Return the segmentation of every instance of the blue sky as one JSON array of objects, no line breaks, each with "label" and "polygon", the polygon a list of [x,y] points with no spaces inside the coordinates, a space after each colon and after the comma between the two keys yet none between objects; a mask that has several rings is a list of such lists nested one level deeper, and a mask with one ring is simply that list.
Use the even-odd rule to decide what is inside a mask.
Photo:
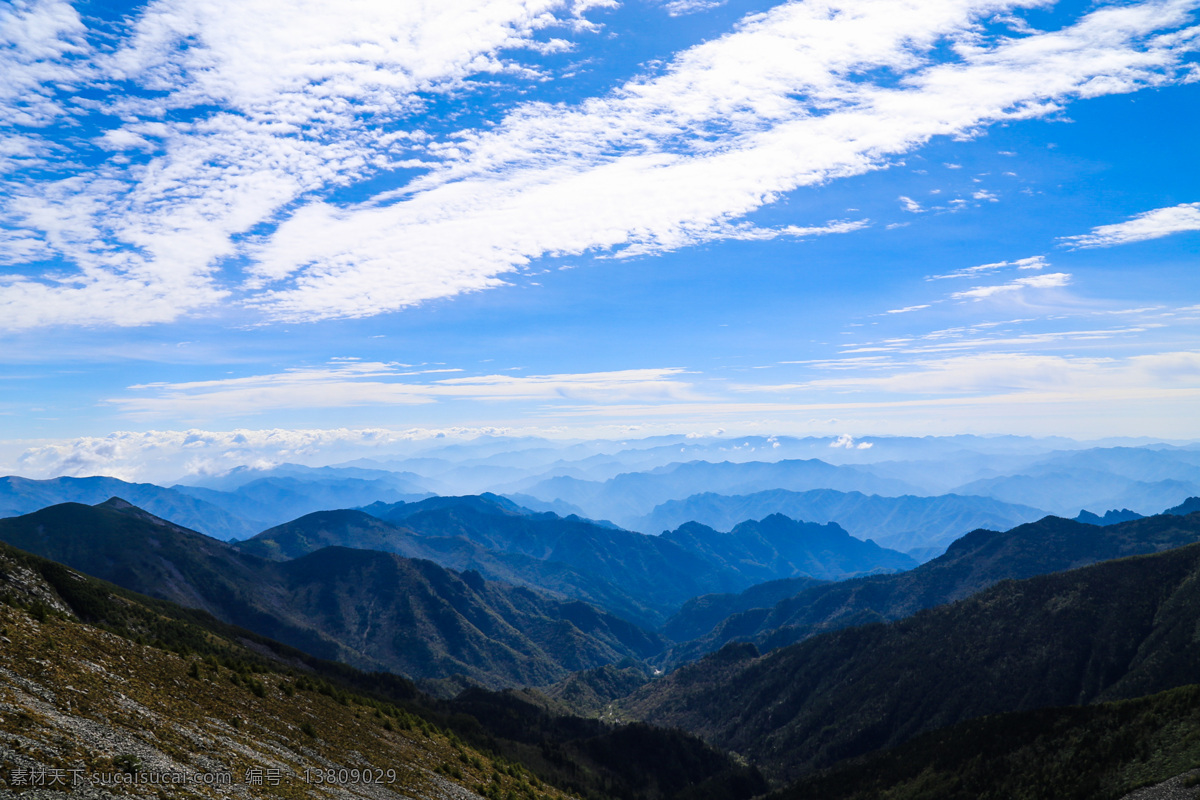
[{"label": "blue sky", "polygon": [[296,442],[385,440],[493,430],[581,438],[696,432],[862,434],[1018,433],[1036,435],[1200,438],[1200,179],[1195,132],[1200,129],[1200,1],[1089,3],[867,0],[777,3],[628,0],[448,0],[433,5],[387,1],[173,0],[133,3],[19,1],[0,8],[0,142],[0,440],[9,472],[112,472],[156,447],[236,452],[236,439],[283,451]]}]

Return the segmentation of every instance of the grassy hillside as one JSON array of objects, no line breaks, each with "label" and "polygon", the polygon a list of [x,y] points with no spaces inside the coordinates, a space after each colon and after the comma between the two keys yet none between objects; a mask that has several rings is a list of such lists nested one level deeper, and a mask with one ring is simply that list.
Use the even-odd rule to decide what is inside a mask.
[{"label": "grassy hillside", "polygon": [[[561,790],[532,778],[529,772],[464,745],[460,738],[393,704],[338,690],[298,665],[294,669],[268,661],[200,629],[162,617],[126,598],[118,633],[75,621],[69,605],[7,552],[0,555],[1,586],[0,629],[0,785],[20,792],[20,771],[79,770],[59,777],[101,781],[118,795],[146,794],[147,786],[110,785],[134,773],[229,775],[235,797],[312,797],[312,783],[333,772],[346,796],[442,798],[476,796],[546,800],[565,796]],[[204,783],[186,785],[187,796],[224,797],[228,792]],[[278,784],[247,785],[250,770],[275,771]],[[98,587],[79,580],[75,591],[95,591],[93,610],[103,603]],[[141,644],[157,633],[172,641]],[[208,653],[195,652],[184,643],[191,640]]]},{"label": "grassy hillside", "polygon": [[[205,613],[146,598],[0,544],[0,787],[21,792],[20,775],[32,770],[80,770],[84,777],[145,773],[230,774],[231,790],[198,785],[156,796],[313,797],[319,770],[335,770],[342,797],[487,798],[491,800],[554,800],[568,796],[593,800],[742,800],[765,790],[761,777],[687,735],[641,726],[614,727],[561,715],[512,695],[475,691],[459,701],[439,701],[420,694],[410,682],[393,675],[364,673],[319,659],[220,622]],[[154,786],[108,786],[116,796],[155,796]],[[384,785],[365,785],[362,770],[380,770]],[[246,770],[263,769],[264,785],[246,785]],[[279,785],[271,785],[268,770],[278,770]]]}]

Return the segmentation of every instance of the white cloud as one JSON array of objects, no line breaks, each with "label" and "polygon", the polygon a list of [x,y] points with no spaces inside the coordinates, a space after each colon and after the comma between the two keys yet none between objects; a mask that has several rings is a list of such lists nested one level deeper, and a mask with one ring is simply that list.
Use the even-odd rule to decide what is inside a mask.
[{"label": "white cloud", "polygon": [[286,409],[344,408],[357,406],[430,404],[441,399],[464,398],[476,400],[586,403],[649,402],[697,397],[687,382],[680,380],[683,369],[636,369],[606,372],[525,376],[490,375],[422,380],[418,376],[461,371],[456,369],[406,369],[396,364],[343,360],[320,367],[287,370],[281,373],[219,380],[134,385],[128,388],[133,394],[109,400],[136,419],[166,417],[192,419],[279,412]]},{"label": "white cloud", "polygon": [[1012,320],[1004,322],[990,322],[933,331],[919,336],[884,340],[845,347],[842,354],[871,353],[885,353],[890,355],[811,362],[817,365],[853,364],[856,360],[872,358],[880,359],[874,366],[885,367],[893,363],[891,354],[929,354],[973,350],[1018,349],[1025,351],[1065,342],[1082,344],[1144,334],[1151,326],[1147,325],[1115,328],[1056,330],[1022,333],[1013,333],[1010,328],[1032,320]]},{"label": "white cloud", "polygon": [[1200,230],[1200,203],[1190,203],[1148,211],[1138,215],[1125,222],[1096,227],[1088,234],[1065,237],[1061,240],[1064,245],[1081,248],[1106,247],[1158,238],[1181,232]]},{"label": "white cloud", "polygon": [[[103,78],[130,81],[160,97],[112,96],[102,108],[123,118],[102,141],[149,148],[149,162],[113,160],[64,180],[12,184],[0,212],[26,253],[55,254],[78,271],[0,285],[0,323],[13,328],[66,323],[144,324],[237,298],[279,320],[364,316],[503,284],[506,276],[542,255],[668,250],[757,230],[740,221],[788,191],[888,166],[890,159],[940,135],[965,136],[993,122],[1047,115],[1074,98],[1130,91],[1176,81],[1194,44],[1191,0],[1166,0],[1098,9],[1064,30],[989,40],[977,23],[996,14],[1046,4],[1040,0],[879,0],[790,2],[747,18],[731,33],[684,51],[660,71],[577,105],[521,104],[501,124],[441,139],[409,125],[422,93],[458,89],[472,75],[530,70],[500,55],[520,47],[541,48],[535,37],[554,25],[588,29],[581,15],[600,1],[500,0],[415,5],[361,0],[345,3],[220,0],[154,0],[134,23],[129,39],[94,65]],[[400,191],[354,206],[329,198],[330,192],[401,164],[429,170]],[[48,41],[53,68],[78,38],[78,18],[65,15]],[[167,110],[219,107],[189,122],[165,122]],[[43,61],[22,55],[23,74],[42,75]],[[862,77],[878,70],[901,76],[881,86]],[[936,63],[930,53],[945,44],[958,60]],[[228,281],[243,261],[248,261],[245,283]],[[20,8],[70,10],[60,2]],[[35,77],[48,94],[54,78]]]},{"label": "white cloud", "polygon": [[1021,353],[985,353],[925,360],[896,365],[894,374],[882,376],[865,375],[818,379],[803,385],[809,388],[870,391],[915,395],[944,395],[1038,391],[1084,393],[1116,390],[1134,386],[1152,389],[1200,388],[1200,352],[1168,352],[1120,359],[1075,357]]},{"label": "white cloud", "polygon": [[[831,221],[822,226],[805,227],[792,225],[773,228],[764,228],[747,223],[737,224],[719,224],[711,226],[707,229],[693,232],[690,244],[699,244],[707,241],[720,240],[762,241],[785,237],[803,239],[815,236],[849,233],[869,227],[869,220],[857,220],[855,221]],[[628,258],[649,254],[661,251],[661,245],[646,243],[636,243],[619,250],[619,257]]]},{"label": "white cloud", "polygon": [[970,278],[999,271],[1004,269],[1015,268],[1020,270],[1043,269],[1049,265],[1044,256],[1034,256],[1012,261],[995,262],[964,268],[943,274],[927,276],[926,281],[963,278]]},{"label": "white cloud", "polygon": [[920,213],[925,210],[920,203],[907,196],[902,195],[898,198],[901,203],[905,211],[912,213]]},{"label": "white cloud", "polygon": [[[390,206],[342,210],[314,204],[283,224],[258,256],[256,271],[266,281],[292,282],[255,302],[281,318],[360,316],[501,283],[503,274],[547,253],[572,254],[633,244],[642,249],[685,247],[794,188],[882,167],[890,154],[903,152],[938,134],[964,133],[990,121],[1050,113],[1053,104],[1077,94],[1123,91],[1166,81],[1183,54],[1183,43],[1145,35],[1186,21],[1191,4],[1151,4],[1096,11],[1070,29],[982,47],[967,46],[972,18],[983,6],[951,1],[911,6],[901,0],[878,0],[849,7],[828,3],[789,3],[746,21],[736,32],[682,53],[661,76],[628,84],[616,93],[572,107],[536,105],[522,108],[493,132],[475,134],[464,141],[458,158],[416,185],[417,195]],[[962,62],[927,65],[923,49],[947,34],[961,41]],[[884,66],[908,73],[901,86],[886,88],[849,79],[858,71]]]},{"label": "white cloud", "polygon": [[888,310],[884,313],[891,314],[897,314],[906,313],[917,310],[925,309],[930,307],[930,304],[917,305],[909,306],[897,309]]},{"label": "white cloud", "polygon": [[[610,0],[457,0],[421,5],[366,0],[281,2],[277,0],[152,0],[115,51],[92,55],[90,83],[126,81],[162,96],[114,93],[101,103],[74,97],[46,53],[68,33],[79,38],[82,25],[66,3],[41,2],[33,10],[47,10],[35,26],[42,38],[26,33],[15,50],[56,108],[68,101],[111,116],[113,126],[96,139],[103,148],[138,147],[154,155],[148,165],[115,158],[66,178],[9,184],[7,203],[0,203],[0,220],[39,244],[39,256],[58,255],[79,272],[16,282],[0,290],[0,324],[15,329],[60,323],[133,325],[171,320],[193,309],[213,306],[230,293],[216,267],[242,250],[238,240],[308,192],[326,191],[407,162],[421,131],[387,133],[423,103],[417,94],[458,90],[469,76],[519,69],[499,52],[535,45],[535,34],[555,25],[588,27],[580,14]],[[168,110],[210,107],[192,121],[163,121]]]},{"label": "white cloud", "polygon": [[721,6],[725,4],[728,0],[670,0],[662,4],[670,16],[679,16],[713,9]]},{"label": "white cloud", "polygon": [[467,439],[482,435],[504,435],[510,431],[500,428],[417,428],[398,430],[385,428],[341,429],[275,429],[212,431],[196,429],[136,432],[120,431],[98,437],[83,437],[40,444],[22,449],[14,465],[26,477],[109,475],[127,480],[148,480],[165,481],[187,474],[216,474],[240,465],[257,464],[268,467],[283,462],[327,464],[339,458],[359,457],[416,443],[442,439]]},{"label": "white cloud", "polygon": [[971,289],[953,293],[951,297],[955,299],[970,299],[979,300],[1004,294],[1008,294],[1025,289],[1040,289],[1057,288],[1069,284],[1071,277],[1069,273],[1048,273],[1019,279],[1004,284],[975,287]]},{"label": "white cloud", "polygon": [[863,442],[855,443],[854,438],[846,433],[838,436],[836,440],[830,443],[829,447],[834,448],[855,449],[861,450],[870,449],[874,444],[870,442]]},{"label": "white cloud", "polygon": [[83,59],[91,51],[84,38],[85,27],[77,11],[66,0],[16,0],[0,7],[0,74],[5,77],[0,83],[0,123],[5,127],[16,125],[42,127],[61,117],[65,110],[54,97],[56,84],[72,84],[80,80],[80,71],[87,71]]}]

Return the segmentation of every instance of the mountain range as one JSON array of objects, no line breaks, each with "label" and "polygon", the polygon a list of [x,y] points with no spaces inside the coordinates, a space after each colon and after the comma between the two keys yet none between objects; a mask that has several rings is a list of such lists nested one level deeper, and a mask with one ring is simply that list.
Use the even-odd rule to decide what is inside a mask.
[{"label": "mountain range", "polygon": [[71,502],[94,505],[115,496],[120,496],[160,517],[221,539],[246,538],[263,529],[257,522],[243,518],[207,501],[173,489],[146,483],[132,483],[109,477],[63,477],[46,480],[35,480],[14,476],[0,477],[0,517],[20,516],[56,504]]},{"label": "mountain range", "polygon": [[672,647],[660,661],[667,665],[683,664],[734,641],[751,641],[764,650],[784,646],[822,632],[876,622],[901,619],[931,607],[960,600],[1001,581],[1026,578],[1066,570],[1106,560],[1166,550],[1200,542],[1200,517],[1166,514],[1101,527],[1051,516],[1004,532],[977,530],[955,541],[942,556],[912,570],[892,575],[873,576],[812,586],[771,606],[733,613],[702,636]]},{"label": "mountain range", "polygon": [[487,581],[476,573],[454,573],[431,562],[375,551],[332,547],[286,562],[268,561],[160,519],[115,498],[97,507],[66,503],[20,517],[0,520],[0,540],[140,593],[176,602],[322,657],[370,669],[385,669],[417,678],[439,678],[460,673],[488,685],[552,683],[573,670],[594,667],[627,657],[644,658],[661,649],[661,641],[635,625],[576,601],[559,600],[533,590]]},{"label": "mountain range", "polygon": [[416,500],[429,496],[409,475],[354,469],[312,469],[285,464],[265,474],[263,470],[242,470],[211,482],[223,489],[176,484],[170,488],[146,483],[132,483],[109,477],[63,477],[39,481],[15,476],[0,478],[0,517],[17,516],[67,501],[94,505],[117,495],[160,517],[220,539],[245,539],[265,529],[319,509],[352,507],[378,501]]},{"label": "mountain range", "polygon": [[[959,602],[937,607],[890,624],[863,625],[822,635],[760,655],[752,644],[732,643],[716,653],[645,686],[617,704],[616,715],[692,731],[718,747],[751,757],[777,777],[786,778],[848,758],[896,745],[926,731],[989,714],[1144,696],[1193,682],[1200,667],[1200,643],[1193,634],[1200,624],[1200,544],[1149,555],[1109,561],[1070,571],[1002,583]],[[1200,514],[1180,519],[1181,526],[1200,532]]]},{"label": "mountain range", "polygon": [[188,782],[185,796],[207,798],[325,796],[431,800],[458,798],[549,800],[586,797],[595,800],[748,800],[768,788],[758,773],[688,735],[643,725],[615,726],[561,714],[531,696],[471,690],[450,701],[424,695],[407,679],[326,662],[200,612],[125,590],[0,543],[0,687],[5,701],[0,723],[0,793],[25,797],[74,796],[130,796],[129,788],[150,787],[159,798],[183,795],[176,778],[227,776],[228,782]]},{"label": "mountain range", "polygon": [[625,527],[634,527],[641,518],[663,503],[705,492],[724,494],[745,494],[776,489],[802,491],[821,488],[895,496],[919,493],[915,486],[898,479],[878,477],[866,468],[858,466],[838,466],[816,459],[767,462],[727,462],[714,463],[703,461],[671,464],[645,472],[625,473],[604,481],[590,481],[567,477],[550,478],[524,488],[523,492],[545,501],[561,500],[583,509],[591,517],[609,519]]},{"label": "mountain range", "polygon": [[[853,533],[904,550],[942,545],[972,528],[969,516],[993,514],[993,519],[980,518],[974,525],[1004,526],[1026,521],[1041,511],[1071,517],[1081,509],[1126,508],[1149,515],[1200,492],[1200,452],[1186,448],[1148,447],[1103,447],[1052,452],[999,448],[947,450],[948,442],[937,445],[903,440],[877,439],[869,450],[854,453],[855,463],[831,463],[850,457],[835,448],[822,453],[820,458],[778,460],[769,447],[747,447],[742,453],[772,460],[678,461],[639,471],[629,471],[601,480],[556,473],[494,489],[530,495],[546,503],[563,502],[591,517],[609,519],[624,527],[652,533],[694,520],[719,527],[777,512],[813,521],[837,521]],[[696,495],[750,496],[782,490],[801,494],[820,489],[905,500],[891,504],[863,505],[860,500],[812,497],[810,506],[783,504],[805,500],[785,496],[754,498],[762,507],[745,501],[688,500]],[[929,502],[946,494],[964,499]],[[824,511],[832,507],[842,513],[840,518]],[[904,524],[906,516],[918,524],[911,527]],[[930,451],[942,454],[927,461]],[[849,514],[863,514],[851,523]]]},{"label": "mountain range", "polygon": [[284,475],[258,478],[227,491],[181,485],[172,487],[175,491],[200,499],[229,513],[250,521],[255,533],[314,511],[354,507],[377,501],[391,502],[421,499],[430,495],[404,477],[382,473],[384,477],[326,476],[318,470],[316,475]]},{"label": "mountain range", "polygon": [[742,521],[778,514],[811,522],[836,522],[853,536],[862,539],[870,538],[883,546],[919,556],[937,556],[952,541],[968,531],[980,528],[1003,530],[1044,517],[1046,513],[1035,508],[1002,502],[988,497],[949,495],[922,497],[910,495],[894,497],[821,489],[798,492],[779,488],[747,495],[731,496],[705,493],[663,503],[631,526],[635,529],[650,533],[675,528],[691,520],[726,531]]},{"label": "mountain range", "polygon": [[[78,682],[107,697],[103,676],[84,679],[84,664],[53,675],[29,662],[74,664],[77,652],[112,650],[74,620],[88,619],[155,645],[142,659],[157,685],[197,686],[207,715],[232,714],[232,738],[250,724],[208,688],[221,683],[267,721],[287,760],[299,752],[282,731],[303,721],[280,707],[287,686],[313,715],[327,700],[360,713],[318,712],[346,730],[364,722],[430,732],[420,792],[456,794],[465,783],[491,800],[542,798],[530,776],[551,776],[564,791],[598,800],[742,800],[768,788],[740,759],[761,766],[784,798],[993,796],[1069,796],[1073,786],[1103,792],[1178,775],[1192,740],[1200,741],[1200,697],[1184,689],[1200,668],[1200,514],[1196,497],[1146,519],[1126,509],[1068,519],[1047,517],[1002,531],[973,530],[925,565],[849,534],[839,524],[798,521],[779,514],[740,521],[725,532],[691,521],[656,537],[523,507],[501,496],[487,495],[373,503],[368,510],[316,511],[234,545],[189,530],[116,498],[94,506],[68,502],[0,521],[0,539],[157,599],[149,600],[0,547],[0,634],[58,656],[4,660],[5,670],[63,696]],[[1039,773],[1039,754],[1064,747],[1091,754],[1102,783],[1083,781],[1082,761]],[[646,609],[661,626],[655,634],[597,600],[571,591]],[[338,682],[374,687],[407,711],[354,699]],[[402,673],[445,695],[437,701],[400,677],[360,673],[353,667]],[[167,708],[154,705],[154,736],[166,736]],[[171,753],[142,741],[139,752],[160,761]],[[351,735],[356,747],[372,746],[373,729]],[[1020,762],[1027,776],[1021,784],[1004,764]],[[484,691],[505,686],[541,686],[541,691]],[[325,747],[323,732],[310,725],[314,747]],[[140,682],[136,667],[125,666],[119,677]],[[483,751],[504,752],[509,761],[486,761]],[[569,707],[603,720],[563,716]],[[182,716],[175,724],[192,732],[195,719]],[[58,742],[73,728],[53,723]],[[1150,744],[1168,756],[1143,756]],[[227,655],[204,661],[212,646]],[[340,749],[323,757],[345,764]]]},{"label": "mountain range", "polygon": [[739,591],[762,581],[788,577],[844,578],[850,575],[909,568],[916,563],[909,557],[851,537],[837,526],[799,523],[780,517],[765,525],[749,522],[726,535],[700,526],[661,536],[649,536],[570,517],[563,519],[552,513],[532,513],[495,494],[457,498],[437,497],[411,503],[374,504],[361,511],[319,512],[280,526],[237,545],[240,550],[269,558],[293,558],[330,545],[373,549],[430,559],[453,569],[474,569],[489,578],[543,589],[589,602],[641,624],[655,628],[686,601],[703,593]]}]

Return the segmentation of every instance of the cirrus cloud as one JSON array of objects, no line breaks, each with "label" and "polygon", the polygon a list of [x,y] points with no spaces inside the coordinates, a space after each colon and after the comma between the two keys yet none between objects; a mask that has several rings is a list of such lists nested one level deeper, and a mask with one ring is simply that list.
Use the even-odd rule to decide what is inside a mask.
[{"label": "cirrus cloud", "polygon": [[999,295],[1006,295],[1026,289],[1046,289],[1063,287],[1070,283],[1071,275],[1067,273],[1046,273],[1018,279],[1002,284],[975,287],[971,289],[953,293],[950,298],[981,300]]},{"label": "cirrus cloud", "polygon": [[133,394],[108,400],[127,415],[141,420],[162,417],[201,419],[276,413],[282,410],[415,405],[453,399],[555,403],[586,403],[651,402],[699,398],[677,368],[627,370],[573,374],[523,375],[501,374],[423,379],[419,376],[461,372],[457,369],[414,369],[392,363],[345,360],[317,367],[289,369],[281,373],[204,381],[144,384],[128,387]]},{"label": "cirrus cloud", "polygon": [[[1093,10],[1060,30],[998,34],[981,26],[993,16],[1045,5],[1041,0],[884,0],[787,2],[745,19],[730,33],[680,52],[667,63],[594,98],[570,104],[519,102],[499,123],[449,131],[420,114],[435,95],[451,105],[470,95],[472,76],[543,79],[539,67],[512,54],[569,51],[570,40],[543,38],[551,28],[580,36],[595,28],[585,14],[610,3],[599,0],[458,0],[421,7],[367,0],[282,4],[277,0],[152,0],[135,20],[115,30],[117,46],[97,49],[70,7],[54,0],[20,4],[15,18],[39,14],[46,27],[16,26],[17,75],[39,100],[38,119],[90,116],[96,135],[68,144],[11,127],[11,151],[35,154],[50,146],[75,148],[52,175],[29,173],[4,185],[0,216],[10,262],[31,265],[0,285],[0,321],[10,329],[75,323],[133,325],[164,321],[236,301],[274,319],[299,320],[368,316],[497,286],[535,259],[555,255],[649,253],[760,233],[745,217],[791,191],[879,169],[937,136],[970,136],[991,123],[1053,114],[1067,102],[1186,80],[1196,45],[1195,0],[1161,0]],[[850,232],[854,224],[801,221],[776,231]],[[369,180],[409,173],[416,175],[370,197]]]}]

